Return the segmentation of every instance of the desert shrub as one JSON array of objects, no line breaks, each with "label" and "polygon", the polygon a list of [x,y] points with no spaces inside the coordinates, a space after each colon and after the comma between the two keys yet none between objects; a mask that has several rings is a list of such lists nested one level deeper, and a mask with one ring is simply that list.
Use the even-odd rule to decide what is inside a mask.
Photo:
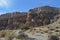
[{"label": "desert shrub", "polygon": [[4,37],[5,35],[5,31],[1,30],[3,31],[0,31],[0,37]]},{"label": "desert shrub", "polygon": [[14,36],[14,32],[13,32],[10,30],[6,30],[5,33],[6,31],[5,35],[5,39],[8,40],[12,40]]},{"label": "desert shrub", "polygon": [[50,40],[59,40],[58,36],[56,36],[52,35],[50,38]]},{"label": "desert shrub", "polygon": [[0,33],[0,38],[3,37],[5,37],[6,40],[12,40],[12,39],[14,36],[14,32],[11,30],[1,30]]},{"label": "desert shrub", "polygon": [[44,32],[41,32],[41,34],[44,34]]},{"label": "desert shrub", "polygon": [[57,32],[59,32],[59,30],[54,31]]},{"label": "desert shrub", "polygon": [[20,24],[19,27],[19,29],[26,30],[31,29],[28,27],[24,24]]},{"label": "desert shrub", "polygon": [[40,31],[47,31],[49,29],[47,28],[39,28]]},{"label": "desert shrub", "polygon": [[19,35],[15,38],[19,39],[24,40],[28,38],[28,35],[27,35],[23,33]]},{"label": "desert shrub", "polygon": [[35,28],[32,30],[37,30]]},{"label": "desert shrub", "polygon": [[48,31],[43,31],[46,33],[48,33]]},{"label": "desert shrub", "polygon": [[49,30],[54,31],[55,29],[50,28],[52,29]]},{"label": "desert shrub", "polygon": [[55,27],[58,29],[60,27]]}]

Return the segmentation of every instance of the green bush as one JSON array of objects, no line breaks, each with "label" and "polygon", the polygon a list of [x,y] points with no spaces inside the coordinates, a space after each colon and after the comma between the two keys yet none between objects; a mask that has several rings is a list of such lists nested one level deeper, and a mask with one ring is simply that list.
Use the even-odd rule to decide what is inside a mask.
[{"label": "green bush", "polygon": [[26,30],[31,29],[28,27],[24,24],[19,24],[19,29]]}]

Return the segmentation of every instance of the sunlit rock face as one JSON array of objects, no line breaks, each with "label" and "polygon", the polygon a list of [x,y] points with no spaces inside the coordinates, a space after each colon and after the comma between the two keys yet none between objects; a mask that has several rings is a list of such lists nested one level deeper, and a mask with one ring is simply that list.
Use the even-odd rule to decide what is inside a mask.
[{"label": "sunlit rock face", "polygon": [[35,9],[30,9],[27,16],[28,16],[27,19],[27,24],[28,24],[33,27],[40,26],[42,26],[47,25],[56,21],[58,21],[56,20],[60,17],[58,15],[60,14],[58,8],[47,6],[42,6],[44,7],[33,8]]},{"label": "sunlit rock face", "polygon": [[[31,26],[32,27],[43,26],[47,25],[56,21],[60,18],[60,8],[58,8],[47,6],[41,6],[43,7],[39,7],[32,9],[31,9],[27,12],[14,12],[1,15],[0,16],[0,26],[3,28],[0,29],[14,29],[12,28],[16,29],[19,24],[25,24],[30,27]],[[4,27],[2,27],[2,26],[3,26]],[[16,27],[15,28],[15,26],[16,26]]]},{"label": "sunlit rock face", "polygon": [[[16,29],[17,28],[19,24],[25,24],[27,16],[27,13],[25,12],[12,12],[14,13],[9,13],[1,15],[0,16],[0,27],[4,26],[3,27],[3,29]],[[1,27],[1,29],[2,29],[2,28]]]}]

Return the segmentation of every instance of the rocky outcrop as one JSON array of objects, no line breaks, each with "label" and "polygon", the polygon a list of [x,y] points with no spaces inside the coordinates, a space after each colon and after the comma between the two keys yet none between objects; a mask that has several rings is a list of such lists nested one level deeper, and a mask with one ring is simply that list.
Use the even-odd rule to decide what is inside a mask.
[{"label": "rocky outcrop", "polygon": [[30,9],[27,17],[27,24],[29,24],[29,25],[34,27],[37,26],[42,26],[47,25],[56,21],[58,21],[56,20],[60,17],[58,15],[60,14],[58,8],[47,6],[43,6],[45,7],[40,7],[32,9]]},{"label": "rocky outcrop", "polygon": [[[9,13],[2,15],[1,15],[0,19],[0,29],[16,29],[18,25],[26,22],[27,13],[25,12],[20,12],[22,13],[18,12],[12,12],[14,13]],[[3,28],[1,28],[2,27],[3,25]]]},{"label": "rocky outcrop", "polygon": [[[1,15],[0,16],[0,25],[1,29],[7,29],[5,28],[10,29],[16,29],[19,24],[25,24],[30,27],[30,26],[33,27],[42,26],[50,24],[58,20],[60,18],[59,14],[60,16],[60,8],[53,7],[47,6],[42,6],[44,7],[39,7],[32,9],[29,10],[29,12],[17,12],[9,13]],[[3,27],[2,28],[2,26],[3,26]]]}]

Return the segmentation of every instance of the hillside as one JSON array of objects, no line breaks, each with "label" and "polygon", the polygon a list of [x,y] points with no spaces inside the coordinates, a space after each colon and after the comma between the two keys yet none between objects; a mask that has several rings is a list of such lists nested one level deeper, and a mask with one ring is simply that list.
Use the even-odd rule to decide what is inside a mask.
[{"label": "hillside", "polygon": [[27,12],[16,12],[8,13],[1,15],[0,16],[0,40],[60,40],[60,8],[53,7],[49,6],[41,6],[43,7],[39,7],[31,9]]},{"label": "hillside", "polygon": [[34,27],[43,26],[51,24],[55,22],[59,19],[60,15],[59,17],[60,13],[60,8],[53,7],[47,6],[41,6],[43,7],[39,7],[31,9],[27,12],[16,12],[8,13],[0,15],[0,29],[17,29],[18,27],[18,25],[23,24],[24,24],[28,27]]}]

